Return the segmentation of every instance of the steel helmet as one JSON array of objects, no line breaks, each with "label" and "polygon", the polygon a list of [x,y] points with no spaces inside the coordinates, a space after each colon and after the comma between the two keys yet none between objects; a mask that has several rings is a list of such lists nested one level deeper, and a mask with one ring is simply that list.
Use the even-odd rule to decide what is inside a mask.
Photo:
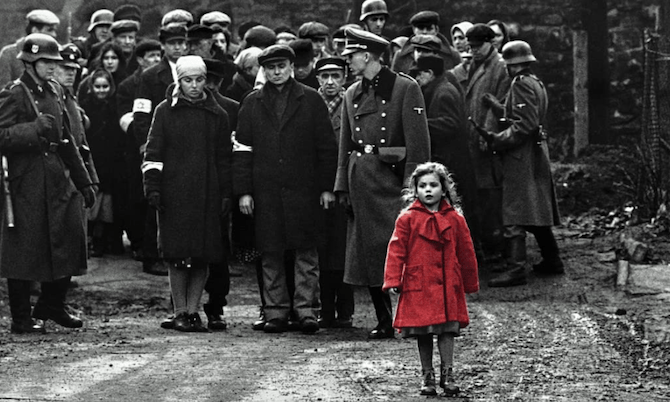
[{"label": "steel helmet", "polygon": [[46,59],[56,61],[62,61],[63,59],[60,54],[58,42],[52,37],[46,34],[40,33],[32,33],[25,37],[22,49],[17,56],[17,59],[31,63],[41,59]]},{"label": "steel helmet", "polygon": [[363,22],[367,17],[375,15],[384,15],[388,19],[389,15],[388,11],[387,6],[384,0],[365,0],[362,4],[361,8],[361,12],[360,21]]},{"label": "steel helmet", "polygon": [[505,44],[502,49],[502,55],[506,65],[513,65],[517,64],[526,63],[536,62],[537,60],[532,53],[531,47],[527,42],[519,40],[514,40],[516,41],[511,41]]}]

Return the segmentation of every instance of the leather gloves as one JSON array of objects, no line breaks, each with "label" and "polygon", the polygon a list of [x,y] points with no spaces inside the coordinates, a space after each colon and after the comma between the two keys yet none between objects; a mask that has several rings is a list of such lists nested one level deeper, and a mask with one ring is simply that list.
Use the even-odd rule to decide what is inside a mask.
[{"label": "leather gloves", "polygon": [[157,191],[152,191],[147,195],[147,199],[148,203],[151,207],[155,209],[159,212],[163,212],[163,207],[161,201],[161,196],[159,192]]},{"label": "leather gloves", "polygon": [[96,198],[95,191],[93,187],[94,186],[87,186],[83,188],[80,191],[84,199],[84,203],[86,208],[91,208],[95,203]]},{"label": "leather gloves", "polygon": [[37,117],[36,121],[38,134],[42,136],[46,134],[51,131],[54,125],[55,119],[54,115],[46,114],[42,114]]}]

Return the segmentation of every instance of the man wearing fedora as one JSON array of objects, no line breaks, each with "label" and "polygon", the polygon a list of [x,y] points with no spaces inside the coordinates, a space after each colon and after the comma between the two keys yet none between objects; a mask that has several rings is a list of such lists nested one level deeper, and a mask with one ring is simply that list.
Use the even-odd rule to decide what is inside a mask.
[{"label": "man wearing fedora", "polygon": [[[295,55],[292,49],[285,45],[271,45],[259,55],[258,60],[264,71],[266,82],[263,87],[250,93],[241,103],[236,138],[238,143],[233,154],[233,179],[235,195],[239,197],[239,207],[242,213],[255,216],[256,247],[261,253],[265,319],[264,331],[270,333],[285,332],[288,328],[288,320],[292,309],[298,319],[302,333],[313,333],[318,331],[317,313],[319,308],[319,272],[317,246],[318,226],[316,222],[319,208],[332,208],[336,198],[332,192],[337,154],[337,146],[326,106],[317,91],[301,84],[291,77]],[[289,249],[295,252],[293,304],[289,293],[284,256]]]},{"label": "man wearing fedora", "polygon": [[393,232],[395,220],[401,208],[401,190],[407,178],[418,164],[430,160],[430,143],[423,96],[417,83],[407,75],[395,73],[381,64],[381,55],[390,44],[384,38],[363,30],[352,28],[345,31],[347,43],[343,53],[353,74],[363,77],[346,90],[343,106],[335,192],[349,213],[344,282],[354,285],[368,287],[376,312],[378,323],[369,334],[370,339],[393,338],[391,299],[382,290],[384,268],[387,246]]}]

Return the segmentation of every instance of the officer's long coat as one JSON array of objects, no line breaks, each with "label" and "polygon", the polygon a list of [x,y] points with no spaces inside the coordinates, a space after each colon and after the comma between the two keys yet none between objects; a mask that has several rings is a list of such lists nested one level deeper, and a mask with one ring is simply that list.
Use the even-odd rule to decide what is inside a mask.
[{"label": "officer's long coat", "polygon": [[[430,157],[430,142],[424,100],[419,85],[408,76],[396,74],[384,67],[373,81],[374,93],[364,93],[361,80],[355,83],[345,93],[343,108],[335,192],[349,193],[353,214],[349,217],[344,281],[349,284],[367,286],[381,286],[383,282],[383,272],[387,246],[393,230],[395,220],[401,210],[401,190],[406,179],[420,163],[428,161]],[[405,159],[399,163],[384,162],[375,153],[365,153],[364,145],[372,145],[379,149],[386,147],[404,147],[406,151]]]},{"label": "officer's long coat", "polygon": [[232,147],[227,113],[219,106],[211,92],[205,89],[206,99],[192,103],[181,96],[176,99],[169,97],[157,106],[150,130],[142,169],[144,174],[144,188],[147,195],[155,191],[160,192],[164,211],[159,214],[159,240],[163,258],[170,259],[199,258],[209,262],[220,262],[224,254],[221,227],[219,220],[223,198],[230,198],[232,194],[231,175]]},{"label": "officer's long coat", "polygon": [[[59,100],[61,88],[54,83],[49,83],[44,87],[39,87],[25,71],[21,78],[33,93],[39,112],[55,116],[54,128],[44,138],[38,135],[35,110],[21,85],[14,85],[4,91],[0,108],[0,152],[7,157],[9,164],[9,184],[15,217],[16,228],[8,228],[4,208],[0,224],[0,276],[7,278],[40,281],[51,281],[61,278],[84,273],[87,266],[87,256],[82,197],[78,190],[92,183],[64,118],[63,108]],[[54,153],[48,149],[48,142],[61,144]]]},{"label": "officer's long coat", "polygon": [[[466,106],[468,115],[480,126],[488,130],[497,130],[497,120],[490,111],[483,106],[482,99],[483,94],[490,93],[502,102],[509,89],[509,80],[504,63],[496,50],[492,49],[491,53],[473,73],[465,90]],[[477,184],[478,188],[491,188],[500,187],[501,173],[500,159],[488,150],[482,152],[480,145],[484,142],[473,127],[469,127],[469,145],[473,163],[475,167]],[[473,62],[469,69],[476,68]]]},{"label": "officer's long coat", "polygon": [[503,171],[503,225],[550,226],[560,224],[560,221],[553,182],[546,140],[541,140],[531,134],[544,122],[548,104],[546,90],[539,79],[526,70],[514,77],[505,105],[505,118],[515,121],[510,127],[503,131],[494,135],[494,148],[502,153]]},{"label": "officer's long coat", "polygon": [[332,191],[337,159],[337,147],[327,108],[320,95],[314,90],[290,78],[283,91],[289,90],[286,108],[281,119],[276,118],[269,91],[274,90],[268,82],[260,89],[249,94],[242,102],[238,120],[236,139],[246,150],[236,150],[233,155],[234,189],[236,196],[253,195],[256,244],[259,251],[278,251],[289,249],[317,247],[319,196],[326,191]]}]

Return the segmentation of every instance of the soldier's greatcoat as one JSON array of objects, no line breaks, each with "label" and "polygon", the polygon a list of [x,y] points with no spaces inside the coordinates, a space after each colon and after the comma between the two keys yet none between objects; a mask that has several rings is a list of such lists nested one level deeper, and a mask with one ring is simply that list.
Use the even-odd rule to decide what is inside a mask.
[{"label": "soldier's greatcoat", "polygon": [[[364,92],[361,80],[355,83],[346,91],[343,108],[335,192],[349,193],[353,214],[349,217],[344,281],[349,284],[365,286],[382,286],[384,265],[388,243],[394,228],[394,222],[401,209],[401,190],[406,179],[420,163],[428,161],[430,157],[430,144],[424,99],[418,84],[407,76],[395,73],[384,67],[372,81],[370,91]],[[387,147],[404,150],[404,159],[395,161],[382,155]]]},{"label": "soldier's greatcoat", "polygon": [[55,121],[52,130],[43,136],[38,135],[35,110],[22,85],[14,84],[4,93],[0,109],[0,152],[7,157],[9,164],[9,184],[15,217],[15,228],[7,228],[4,210],[0,221],[0,276],[7,278],[45,282],[83,273],[87,266],[87,253],[83,211],[83,196],[77,191],[91,184],[91,180],[70,132],[60,100],[62,96],[61,89],[57,84],[48,82],[45,86],[38,85],[25,71],[20,78],[30,90],[40,113],[54,115]]},{"label": "soldier's greatcoat", "polygon": [[544,121],[547,110],[547,93],[541,81],[527,70],[514,77],[505,105],[505,117],[514,122],[510,127],[494,136],[493,147],[502,153],[503,171],[503,225],[508,226],[512,225],[529,226],[552,226],[560,223],[546,140],[537,135],[537,130]]}]

